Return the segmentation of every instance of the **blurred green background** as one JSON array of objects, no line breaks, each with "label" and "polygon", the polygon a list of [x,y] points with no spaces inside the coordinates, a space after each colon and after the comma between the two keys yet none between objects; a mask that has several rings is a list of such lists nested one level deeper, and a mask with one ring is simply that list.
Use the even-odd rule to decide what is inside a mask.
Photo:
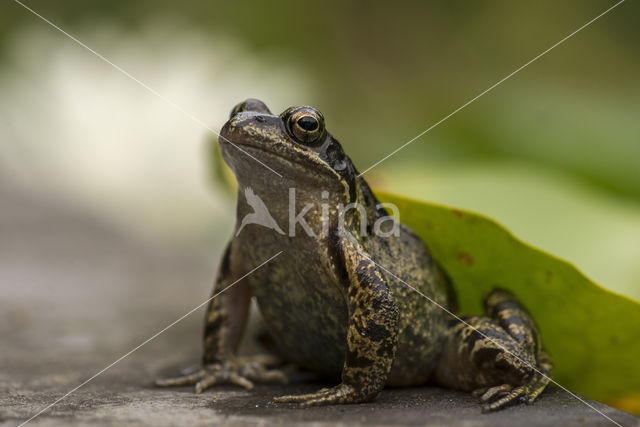
[{"label": "blurred green background", "polygon": [[[27,1],[28,5],[213,128],[219,129],[235,103],[248,97],[261,98],[275,113],[295,104],[310,104],[322,110],[330,129],[362,171],[615,3],[601,0],[521,2],[500,1],[362,2],[261,2],[75,1]],[[640,95],[639,2],[626,2],[365,175],[373,186],[408,196],[475,210],[497,219],[524,240],[568,260],[601,285],[640,300]],[[0,7],[0,178],[20,188],[75,205],[149,239],[216,252],[225,242],[233,224],[233,203],[218,189],[208,188],[205,144],[210,137],[208,131],[15,3],[7,0]]]}]

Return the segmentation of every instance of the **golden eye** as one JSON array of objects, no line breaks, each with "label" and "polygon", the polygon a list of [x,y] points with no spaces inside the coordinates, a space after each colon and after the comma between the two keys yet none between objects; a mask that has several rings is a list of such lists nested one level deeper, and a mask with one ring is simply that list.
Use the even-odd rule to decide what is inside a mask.
[{"label": "golden eye", "polygon": [[304,107],[292,112],[287,121],[287,126],[290,132],[298,142],[306,145],[310,145],[318,141],[324,134],[324,120],[321,114],[316,110],[309,107]]}]

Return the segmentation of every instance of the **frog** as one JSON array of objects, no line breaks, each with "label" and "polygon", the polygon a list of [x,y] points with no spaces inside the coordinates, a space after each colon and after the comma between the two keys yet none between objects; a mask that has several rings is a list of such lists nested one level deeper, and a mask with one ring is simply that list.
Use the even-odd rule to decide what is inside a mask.
[{"label": "frog", "polygon": [[450,277],[415,232],[389,214],[390,207],[380,202],[335,137],[327,131],[325,118],[318,109],[308,106],[294,106],[275,116],[261,100],[248,99],[235,106],[217,138],[223,158],[233,172],[238,184],[235,231],[221,258],[213,292],[205,316],[201,364],[177,377],[155,381],[162,387],[193,385],[197,394],[217,384],[234,384],[251,390],[256,382],[287,382],[287,376],[266,358],[242,358],[236,352],[245,331],[252,299],[256,301],[273,351],[283,360],[338,383],[312,393],[275,397],[273,403],[301,407],[368,402],[376,398],[385,387],[404,387],[429,384],[470,392],[481,400],[483,412],[495,411],[519,402],[533,403],[550,381],[552,370],[551,358],[541,345],[539,332],[531,315],[510,291],[496,287],[484,297],[484,315],[457,315],[457,297]]}]

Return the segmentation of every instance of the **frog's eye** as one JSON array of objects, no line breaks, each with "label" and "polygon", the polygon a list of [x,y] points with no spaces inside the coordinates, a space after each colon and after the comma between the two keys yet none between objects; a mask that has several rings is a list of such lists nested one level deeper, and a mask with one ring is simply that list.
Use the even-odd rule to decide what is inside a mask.
[{"label": "frog's eye", "polygon": [[300,143],[307,145],[311,145],[321,139],[324,134],[324,118],[320,112],[310,107],[297,107],[286,112],[286,120],[287,128],[294,138]]}]

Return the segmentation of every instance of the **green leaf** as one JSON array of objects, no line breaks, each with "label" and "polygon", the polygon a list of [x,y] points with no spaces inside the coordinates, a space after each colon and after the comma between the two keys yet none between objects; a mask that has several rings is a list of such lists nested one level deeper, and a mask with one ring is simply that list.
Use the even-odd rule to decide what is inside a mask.
[{"label": "green leaf", "polygon": [[208,180],[213,187],[222,189],[224,191],[229,195],[234,195],[237,190],[237,183],[233,172],[225,162],[222,156],[221,149],[217,137],[212,137],[207,140],[206,145],[207,157],[209,168],[208,167],[209,175]]},{"label": "green leaf", "polygon": [[[569,263],[523,243],[495,221],[474,213],[405,198],[386,193],[378,193],[381,201],[393,203],[398,207],[401,221],[412,228],[423,240],[451,277],[458,294],[461,312],[468,314],[482,314],[481,301],[487,291],[496,286],[511,290],[532,314],[539,327],[544,345],[552,356],[554,364],[554,380],[570,390],[598,400],[610,400],[636,392],[640,386],[640,335],[640,304],[598,286]],[[394,266],[384,266],[392,271]]]}]

